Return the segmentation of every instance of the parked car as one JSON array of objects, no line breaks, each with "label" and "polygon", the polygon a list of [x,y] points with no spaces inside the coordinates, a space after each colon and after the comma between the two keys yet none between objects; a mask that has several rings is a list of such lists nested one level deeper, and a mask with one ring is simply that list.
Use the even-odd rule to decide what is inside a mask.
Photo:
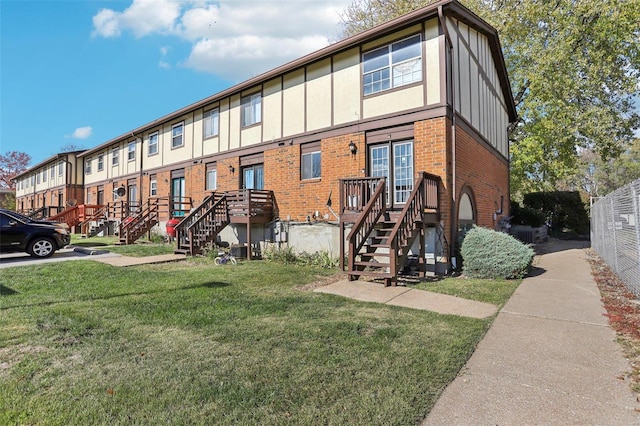
[{"label": "parked car", "polygon": [[0,209],[0,252],[28,252],[32,257],[45,258],[50,256],[56,251],[64,247],[70,243],[70,234],[67,224],[41,220],[35,220],[12,211],[4,209]]}]

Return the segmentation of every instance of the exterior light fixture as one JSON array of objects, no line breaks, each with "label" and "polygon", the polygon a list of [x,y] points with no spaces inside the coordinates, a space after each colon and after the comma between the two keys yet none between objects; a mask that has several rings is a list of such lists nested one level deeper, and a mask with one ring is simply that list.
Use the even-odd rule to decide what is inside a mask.
[{"label": "exterior light fixture", "polygon": [[229,167],[228,168],[230,173],[233,174],[235,171],[235,169],[233,165],[229,165]]},{"label": "exterior light fixture", "polygon": [[349,144],[349,149],[351,153],[351,154],[355,155],[357,152],[357,147],[356,145],[352,140]]}]

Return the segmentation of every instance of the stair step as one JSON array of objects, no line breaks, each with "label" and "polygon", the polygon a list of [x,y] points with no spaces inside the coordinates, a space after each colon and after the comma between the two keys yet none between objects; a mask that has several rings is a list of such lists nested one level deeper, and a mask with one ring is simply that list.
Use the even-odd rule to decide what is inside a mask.
[{"label": "stair step", "polygon": [[391,253],[387,252],[382,253],[376,252],[372,252],[368,253],[366,252],[364,253],[360,253],[358,254],[362,257],[373,257],[377,256],[386,257],[390,257],[391,255]]},{"label": "stair step", "polygon": [[384,278],[391,278],[393,277],[390,273],[377,271],[347,271],[347,275],[370,276]]},{"label": "stair step", "polygon": [[361,261],[357,261],[353,263],[356,266],[362,266],[374,268],[386,268],[390,267],[390,263],[375,262]]}]

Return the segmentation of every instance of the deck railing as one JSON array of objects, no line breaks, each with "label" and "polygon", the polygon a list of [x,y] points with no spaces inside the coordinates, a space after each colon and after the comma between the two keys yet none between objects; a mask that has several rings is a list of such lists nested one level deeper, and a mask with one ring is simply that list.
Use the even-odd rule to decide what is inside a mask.
[{"label": "deck railing", "polygon": [[358,178],[340,179],[340,198],[341,214],[348,213],[354,213],[359,214],[364,210],[372,196],[381,182],[384,182],[384,178],[376,177],[367,177],[363,178]]}]

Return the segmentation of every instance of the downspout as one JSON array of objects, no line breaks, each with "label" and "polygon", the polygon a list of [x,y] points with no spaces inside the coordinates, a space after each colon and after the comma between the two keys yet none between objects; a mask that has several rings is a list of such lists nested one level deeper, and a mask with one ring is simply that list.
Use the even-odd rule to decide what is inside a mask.
[{"label": "downspout", "polygon": [[444,16],[442,6],[438,6],[438,16],[443,29],[443,33],[445,38],[446,47],[449,47],[445,58],[447,75],[446,78],[451,80],[451,101],[452,117],[451,132],[452,154],[452,188],[451,211],[451,221],[450,225],[451,239],[449,250],[450,261],[453,267],[456,267],[455,250],[456,222],[457,221],[456,214],[457,210],[456,201],[456,122],[455,95],[455,83],[453,79],[453,69],[452,64],[453,58],[452,54],[453,50],[453,46],[448,29],[446,20]]}]

